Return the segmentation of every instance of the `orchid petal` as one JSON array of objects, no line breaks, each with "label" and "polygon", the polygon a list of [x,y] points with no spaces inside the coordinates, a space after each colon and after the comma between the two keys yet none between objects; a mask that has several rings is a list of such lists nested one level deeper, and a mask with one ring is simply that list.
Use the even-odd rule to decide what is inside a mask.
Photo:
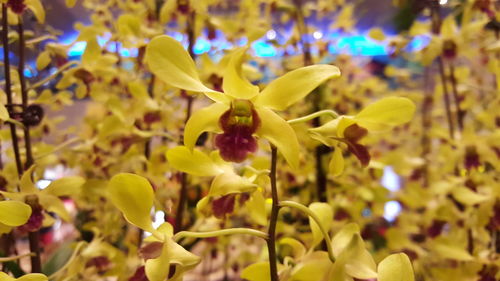
[{"label": "orchid petal", "polygon": [[29,218],[32,212],[31,207],[24,203],[17,201],[0,201],[0,223],[9,226],[19,226],[25,224]]},{"label": "orchid petal", "polygon": [[276,110],[283,110],[298,101],[302,99],[321,84],[329,79],[340,76],[340,70],[336,67],[332,65],[314,65],[297,69],[287,73],[271,82],[258,96],[255,102],[258,105],[264,106]]},{"label": "orchid petal", "polygon": [[259,89],[258,86],[252,85],[249,81],[242,77],[242,65],[245,54],[246,48],[241,48],[234,51],[230,58],[229,63],[225,70],[223,77],[223,89],[225,94],[238,99],[251,99],[259,93]]},{"label": "orchid petal", "polygon": [[195,63],[188,53],[183,47],[181,43],[168,36],[162,35],[154,38],[147,46],[145,60],[151,71],[153,73],[164,82],[172,86],[189,91],[200,92],[217,92],[205,86],[200,80]]},{"label": "orchid petal", "polygon": [[412,119],[416,109],[415,104],[410,99],[402,97],[387,97],[367,106],[353,118],[360,126],[369,130],[370,131],[382,131],[408,122]]},{"label": "orchid petal", "polygon": [[138,175],[126,173],[122,173],[112,177],[108,184],[107,190],[108,190],[109,197],[113,204],[121,211],[128,222],[146,231],[150,232],[154,232],[150,216],[150,212],[153,205],[154,194],[153,189],[148,180]]},{"label": "orchid petal", "polygon": [[193,149],[199,136],[205,131],[216,132],[220,131],[219,124],[219,119],[223,113],[229,109],[229,106],[224,104],[218,103],[213,104],[197,111],[191,116],[186,124],[184,132],[184,143],[189,149]]},{"label": "orchid petal", "polygon": [[256,108],[260,118],[263,121],[256,134],[266,139],[276,146],[288,163],[293,168],[297,168],[299,160],[299,145],[296,134],[291,126],[277,114],[270,110],[265,108]]},{"label": "orchid petal", "polygon": [[177,146],[167,151],[166,155],[168,161],[172,167],[178,170],[192,175],[199,176],[215,176],[219,174],[223,173],[223,170],[207,155],[197,149],[191,150],[184,146]]},{"label": "orchid petal", "polygon": [[[153,281],[163,281],[168,278],[170,267],[170,260],[171,256],[169,247],[168,243],[163,243],[161,254],[158,258],[152,259],[147,260],[145,266],[145,272],[148,280]],[[169,239],[165,237],[165,241]]]}]

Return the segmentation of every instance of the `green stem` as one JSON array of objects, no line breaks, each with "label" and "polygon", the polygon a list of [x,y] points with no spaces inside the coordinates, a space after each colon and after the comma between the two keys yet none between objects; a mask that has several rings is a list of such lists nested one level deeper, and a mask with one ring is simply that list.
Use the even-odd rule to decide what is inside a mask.
[{"label": "green stem", "polygon": [[[175,218],[174,232],[179,232],[184,229],[183,222],[184,218],[184,214],[187,202],[187,193],[188,175],[185,173],[181,173],[181,186],[178,205]],[[194,47],[196,42],[195,29],[195,24],[196,14],[195,10],[191,8],[189,1],[188,0],[189,10],[187,21],[186,31],[188,38],[188,51],[192,59],[195,60],[196,56],[194,52]],[[186,92],[187,96],[187,101],[186,112],[185,125],[190,117],[192,112],[192,108],[194,97]]]},{"label": "green stem", "polygon": [[332,110],[323,110],[312,113],[306,116],[290,120],[286,121],[290,124],[295,124],[300,123],[307,122],[316,118],[324,115],[329,116],[335,119],[339,117],[339,114],[336,112]]},{"label": "green stem", "polygon": [[84,241],[80,241],[76,246],[71,256],[65,264],[59,269],[48,277],[49,280],[52,280],[60,274],[67,268],[71,265],[71,263],[75,260],[77,256],[80,252],[80,250],[83,246],[87,244],[88,243]]},{"label": "green stem", "polygon": [[[21,17],[19,17],[18,29],[19,39],[19,61],[18,70],[20,81],[22,102],[22,106],[23,112],[26,112],[28,105],[28,93],[26,85],[26,78],[24,74],[25,64],[26,59],[25,54],[25,44],[24,27],[23,22]],[[40,240],[40,234],[38,230],[34,232],[29,232],[28,236],[29,242],[30,251],[35,254],[31,257],[31,270],[33,273],[37,273],[41,272]],[[29,126],[24,126],[24,137],[26,153],[26,161],[24,167],[26,170],[33,165],[34,161],[31,142],[30,130]]]},{"label": "green stem", "polygon": [[234,235],[239,234],[255,236],[263,239],[267,239],[268,235],[264,232],[248,228],[231,228],[229,229],[225,229],[213,231],[204,232],[182,231],[179,232],[174,235],[173,238],[174,241],[178,241],[182,239],[187,237],[194,238],[206,238],[223,236],[230,235]]},{"label": "green stem", "polygon": [[2,257],[0,259],[0,263],[1,263],[17,260],[23,258],[23,257],[32,256],[35,254],[31,253],[25,253],[27,254],[17,255],[18,256]]},{"label": "green stem", "polygon": [[299,203],[292,201],[282,201],[278,204],[282,207],[287,207],[294,208],[301,211],[306,214],[314,220],[319,227],[322,234],[326,242],[326,244],[330,260],[335,263],[335,258],[332,247],[331,242],[330,236],[329,236],[328,232],[321,223],[319,217],[307,207]]},{"label": "green stem", "polygon": [[28,89],[29,90],[35,89],[41,86],[42,86],[54,78],[62,72],[68,68],[74,65],[79,65],[79,62],[77,61],[69,61],[58,69],[57,71],[45,78],[31,85]]},{"label": "green stem", "polygon": [[[7,7],[6,4],[2,4],[2,37],[4,56],[4,64],[5,86],[5,90],[7,98],[7,105],[12,107],[13,101],[13,97],[11,85],[10,64],[9,50],[8,33]],[[19,140],[17,135],[15,123],[9,122],[10,131],[12,139],[12,143],[15,159],[16,167],[20,178],[23,172],[22,164],[19,147]],[[9,111],[13,109],[8,106]]]},{"label": "green stem", "polygon": [[277,148],[271,144],[271,150],[272,154],[271,161],[271,171],[270,175],[272,196],[272,205],[270,221],[268,231],[268,236],[267,240],[268,252],[270,267],[270,273],[271,281],[279,281],[277,267],[276,241],[276,228],[280,206],[279,201],[277,189],[276,169],[277,163]]}]

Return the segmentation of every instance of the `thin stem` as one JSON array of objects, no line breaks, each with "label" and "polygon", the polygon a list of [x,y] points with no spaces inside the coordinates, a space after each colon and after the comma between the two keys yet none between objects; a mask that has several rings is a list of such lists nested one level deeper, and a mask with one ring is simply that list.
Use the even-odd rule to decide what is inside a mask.
[{"label": "thin stem", "polygon": [[439,74],[440,74],[443,90],[443,97],[448,125],[450,138],[453,139],[455,134],[455,129],[451,111],[451,104],[449,94],[449,92],[446,79],[443,60],[441,56],[439,56],[437,60],[438,60]]},{"label": "thin stem", "polygon": [[314,220],[319,227],[322,234],[325,240],[330,260],[335,263],[335,257],[334,255],[330,237],[327,230],[324,227],[321,223],[321,222],[318,216],[308,208],[305,206],[299,203],[292,201],[281,201],[279,205],[282,207],[289,207],[297,209],[306,214]]},{"label": "thin stem", "polygon": [[[181,186],[178,205],[175,219],[174,232],[178,232],[183,230],[183,224],[184,216],[187,200],[187,195],[188,191],[187,188],[188,181],[186,173],[181,173]],[[195,60],[196,56],[194,52],[194,46],[196,42],[195,29],[195,24],[196,14],[194,10],[190,7],[190,4],[188,0],[189,9],[186,28],[186,32],[188,37],[188,51],[192,59]],[[193,100],[193,96],[187,94],[187,99],[186,114],[185,122],[186,124],[191,115]]]},{"label": "thin stem", "polygon": [[68,68],[74,65],[79,65],[79,62],[77,61],[69,61],[58,69],[53,73],[47,77],[31,85],[28,89],[29,90],[35,89],[41,86],[42,86],[54,78],[62,72]]},{"label": "thin stem", "polygon": [[270,178],[271,182],[272,202],[272,206],[269,226],[268,231],[268,237],[267,242],[269,259],[270,267],[270,271],[271,281],[279,281],[278,276],[277,265],[276,242],[276,227],[278,218],[279,208],[280,208],[277,187],[276,169],[277,163],[277,148],[271,144],[271,150],[272,154],[271,159],[271,169]]},{"label": "thin stem", "polygon": [[27,254],[15,255],[17,256],[4,257],[0,257],[0,263],[2,263],[17,260],[23,258],[23,257],[32,256],[35,254],[31,253],[25,253]]},{"label": "thin stem", "polygon": [[182,231],[179,232],[174,235],[173,238],[174,241],[178,241],[182,239],[187,237],[194,238],[206,238],[223,236],[241,234],[255,236],[263,239],[267,239],[268,235],[264,232],[248,228],[232,228],[228,229],[225,229],[213,231],[204,232]]},{"label": "thin stem", "polygon": [[[18,69],[21,87],[22,107],[24,113],[27,109],[28,105],[28,95],[26,87],[26,77],[24,76],[25,62],[25,44],[24,29],[23,22],[21,17],[19,17],[18,29],[19,41],[19,62]],[[29,232],[29,243],[30,251],[34,253],[34,256],[31,257],[31,271],[35,273],[41,272],[41,264],[39,236],[39,231]],[[26,152],[26,161],[24,166],[25,170],[32,166],[34,162],[31,143],[30,129],[29,126],[24,126],[24,137]]]},{"label": "thin stem", "polygon": [[48,277],[49,280],[52,280],[63,272],[68,268],[75,259],[79,253],[81,248],[85,245],[87,244],[87,242],[81,241],[76,246],[71,256],[65,264],[59,269]]},{"label": "thin stem", "polygon": [[305,122],[307,122],[316,118],[324,115],[329,116],[335,119],[339,117],[339,114],[333,110],[321,110],[305,116],[290,120],[286,121],[290,124],[295,124]]},{"label": "thin stem", "polygon": [[[6,4],[2,4],[2,37],[4,56],[4,65],[5,85],[5,89],[7,97],[7,101],[8,109],[10,109],[13,103],[13,99],[11,86],[10,65],[9,51],[8,32],[7,8]],[[19,177],[22,175],[23,171],[20,153],[19,146],[19,142],[16,131],[16,124],[9,122],[10,131],[12,139],[12,142],[15,159],[16,166]]]},{"label": "thin stem", "polygon": [[450,80],[452,87],[452,93],[453,95],[455,108],[457,119],[458,128],[460,132],[463,131],[464,127],[464,114],[465,112],[460,109],[460,99],[458,93],[456,76],[455,75],[455,71],[453,63],[450,63],[449,66],[450,76]]}]

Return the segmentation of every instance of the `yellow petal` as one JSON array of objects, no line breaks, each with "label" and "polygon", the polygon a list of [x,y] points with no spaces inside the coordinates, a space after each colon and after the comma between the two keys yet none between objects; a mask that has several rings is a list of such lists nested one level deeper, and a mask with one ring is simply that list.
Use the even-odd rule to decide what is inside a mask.
[{"label": "yellow petal", "polygon": [[490,200],[491,196],[486,195],[478,193],[475,192],[466,187],[458,187],[453,189],[452,194],[455,199],[459,202],[468,206],[472,206],[488,200]]},{"label": "yellow petal", "polygon": [[382,29],[380,28],[372,28],[369,32],[368,36],[373,39],[379,41],[383,41],[385,39],[385,35]]},{"label": "yellow petal", "polygon": [[219,124],[219,119],[222,114],[229,109],[229,106],[224,104],[219,103],[215,103],[207,107],[201,109],[197,111],[191,116],[186,124],[184,132],[184,143],[190,150],[194,147],[199,136],[205,131],[216,132],[220,131]]},{"label": "yellow petal", "polygon": [[336,146],[329,164],[329,172],[332,176],[336,177],[341,175],[344,169],[344,160],[343,156],[342,151],[338,146]]},{"label": "yellow petal", "polygon": [[43,274],[39,273],[32,273],[23,276],[15,280],[20,281],[47,281],[48,279],[48,277]]},{"label": "yellow petal", "polygon": [[281,246],[285,245],[290,247],[292,250],[291,257],[298,258],[300,258],[306,254],[306,247],[299,241],[293,238],[287,237],[286,237],[279,240],[278,244]]},{"label": "yellow petal", "polygon": [[209,193],[210,196],[220,196],[235,193],[252,192],[256,190],[257,186],[249,181],[245,178],[232,173],[224,173],[217,176],[212,182]]},{"label": "yellow petal", "polygon": [[7,120],[11,117],[10,116],[6,108],[3,104],[0,104],[0,120],[3,121]]},{"label": "yellow petal", "polygon": [[36,60],[36,65],[38,70],[41,70],[48,66],[51,61],[50,52],[48,51],[42,51],[38,56]]},{"label": "yellow petal", "polygon": [[330,266],[333,266],[328,256],[328,253],[323,251],[316,251],[301,259],[301,262],[296,266],[294,268],[291,274],[293,279],[298,281],[315,280],[322,280]]},{"label": "yellow petal", "polygon": [[38,190],[35,186],[32,180],[32,174],[35,167],[33,164],[32,166],[25,171],[22,176],[20,182],[20,189],[21,193],[34,193],[38,192]]},{"label": "yellow petal", "polygon": [[290,166],[294,169],[298,167],[299,157],[299,145],[296,134],[290,125],[278,115],[269,109],[263,108],[255,108],[259,116],[262,121],[261,125],[257,131],[258,135],[266,139],[277,147],[278,151],[282,154]]},{"label": "yellow petal", "polygon": [[158,258],[152,259],[147,260],[145,266],[145,272],[148,280],[153,281],[163,281],[167,278],[169,274],[170,264],[170,250],[167,243],[163,243],[163,247],[161,253],[161,254]]},{"label": "yellow petal", "polygon": [[251,281],[270,281],[270,267],[269,262],[258,262],[260,263],[255,263],[245,268],[241,273],[241,278]]},{"label": "yellow petal", "polygon": [[392,127],[406,123],[412,119],[416,109],[415,104],[409,99],[401,97],[386,97],[366,107],[358,114],[354,118],[360,126],[369,130],[370,131],[380,131],[392,128]]},{"label": "yellow petal", "polygon": [[15,281],[16,279],[3,272],[0,271],[0,280],[3,281]]},{"label": "yellow petal", "polygon": [[248,213],[251,219],[256,223],[262,226],[266,226],[268,222],[267,218],[266,205],[265,199],[261,191],[257,190],[252,194],[250,199],[246,202],[246,208],[247,208],[249,212]]},{"label": "yellow petal", "polygon": [[31,10],[35,16],[38,22],[42,24],[45,22],[45,11],[41,2],[39,1],[41,0],[25,0],[24,2],[27,7],[27,8]]},{"label": "yellow petal", "polygon": [[246,48],[240,48],[233,52],[229,61],[229,63],[224,72],[223,79],[223,86],[224,93],[235,98],[242,99],[251,99],[259,93],[259,89],[257,86],[253,85],[246,79],[242,75],[242,65],[245,54]]},{"label": "yellow petal", "polygon": [[200,92],[216,92],[206,87],[200,80],[195,63],[194,62],[187,51],[183,47],[181,43],[168,36],[162,35],[154,38],[147,46],[145,60],[151,71],[153,73],[164,82],[172,86],[189,91]]},{"label": "yellow petal", "polygon": [[352,238],[350,242],[344,250],[343,250],[341,255],[347,255],[345,267],[346,273],[354,278],[363,279],[377,278],[376,265],[372,257],[369,252],[365,249],[363,241],[361,237],[357,232]]},{"label": "yellow petal", "polygon": [[[320,220],[320,224],[322,225],[324,229],[329,230],[333,221],[333,212],[332,208],[328,203],[315,202],[309,205],[309,209],[314,213],[315,213]],[[319,226],[310,216],[309,218],[309,222],[311,229],[313,237],[313,243],[311,247],[313,248],[321,242],[324,238]]]},{"label": "yellow petal", "polygon": [[177,146],[167,151],[166,155],[169,163],[172,167],[180,171],[197,176],[215,176],[219,174],[223,173],[223,171],[209,156],[197,149],[190,151],[187,147],[183,146]]},{"label": "yellow petal", "polygon": [[56,213],[63,220],[67,222],[71,220],[70,216],[62,201],[57,197],[49,194],[40,194],[39,199],[40,203],[47,211]]},{"label": "yellow petal", "polygon": [[31,215],[32,211],[30,206],[24,203],[17,201],[0,201],[0,223],[4,224],[8,226],[19,226],[25,224]]},{"label": "yellow petal", "polygon": [[407,255],[403,253],[395,254],[386,257],[378,266],[378,281],[414,281],[414,274],[413,270],[412,265]]},{"label": "yellow petal", "polygon": [[341,253],[347,246],[350,242],[352,238],[355,234],[360,232],[359,226],[354,223],[350,223],[346,225],[339,231],[337,233],[332,240],[332,248],[334,253],[337,258]]},{"label": "yellow petal", "polygon": [[197,256],[186,250],[181,246],[173,241],[172,239],[168,239],[166,244],[169,244],[171,260],[171,263],[180,265],[180,268],[178,267],[175,269],[179,271],[174,275],[178,277],[178,273],[182,274],[185,271],[194,267],[202,260]]},{"label": "yellow petal", "polygon": [[112,177],[108,184],[107,188],[109,197],[113,203],[124,215],[128,222],[148,232],[153,232],[152,222],[150,216],[150,212],[153,205],[154,194],[153,189],[148,180],[138,175],[126,173],[122,173]]},{"label": "yellow petal", "polygon": [[283,110],[298,101],[302,99],[322,83],[329,79],[340,76],[340,70],[336,67],[332,65],[314,65],[297,69],[287,73],[271,82],[258,96],[255,103],[276,110]]},{"label": "yellow petal", "polygon": [[66,177],[52,181],[46,189],[42,190],[42,193],[50,194],[58,197],[62,196],[66,196],[75,195],[79,194],[81,190],[81,186],[85,183],[85,179],[81,177],[77,176],[69,176],[71,177]]},{"label": "yellow petal", "polygon": [[0,234],[4,234],[9,233],[12,229],[13,227],[5,225],[6,224],[0,223]]},{"label": "yellow petal", "polygon": [[66,5],[69,9],[70,8],[74,7],[77,1],[78,0],[65,0]]}]

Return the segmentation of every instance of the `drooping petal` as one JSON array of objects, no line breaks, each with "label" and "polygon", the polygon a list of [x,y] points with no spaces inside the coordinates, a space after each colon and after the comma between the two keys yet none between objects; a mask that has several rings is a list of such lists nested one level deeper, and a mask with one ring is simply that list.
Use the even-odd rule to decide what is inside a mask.
[{"label": "drooping petal", "polygon": [[293,168],[297,168],[299,160],[299,145],[296,134],[290,125],[278,115],[269,109],[255,107],[262,121],[262,123],[256,133],[260,136],[266,139],[276,146],[278,150],[284,157],[288,163]]},{"label": "drooping petal", "polygon": [[113,203],[123,214],[127,221],[144,230],[150,232],[154,232],[150,216],[150,212],[153,205],[154,194],[153,189],[148,180],[138,175],[126,173],[122,173],[112,177],[108,184],[107,188],[110,199]]},{"label": "drooping petal", "polygon": [[354,117],[355,121],[362,127],[367,129],[370,131],[382,131],[408,122],[412,119],[416,109],[415,104],[410,99],[402,97],[387,97],[369,105]]},{"label": "drooping petal", "polygon": [[48,281],[48,277],[43,274],[39,273],[31,273],[26,275],[19,277],[21,278],[15,279],[18,281]]},{"label": "drooping petal", "polygon": [[23,202],[15,201],[0,201],[0,223],[4,224],[8,226],[19,226],[25,224],[29,218],[32,212],[31,207]]},{"label": "drooping petal", "polygon": [[164,82],[172,86],[189,91],[200,92],[216,92],[205,86],[201,81],[197,72],[196,66],[189,54],[183,47],[181,43],[168,36],[163,35],[155,37],[147,46],[146,51],[145,60],[151,71],[153,73]]},{"label": "drooping petal", "polygon": [[322,83],[329,79],[340,76],[340,70],[336,67],[332,65],[314,65],[297,69],[287,73],[271,82],[258,96],[255,103],[276,110],[283,110],[303,98]]},{"label": "drooping petal", "polygon": [[251,99],[259,93],[259,88],[251,83],[246,79],[242,75],[242,65],[245,54],[246,48],[241,48],[234,51],[231,55],[228,66],[226,68],[223,75],[223,89],[225,94],[238,99]]},{"label": "drooping petal", "polygon": [[343,156],[342,151],[338,146],[335,146],[329,165],[329,172],[332,176],[336,177],[341,175],[344,169],[344,160]]},{"label": "drooping petal", "polygon": [[[333,221],[333,212],[332,208],[328,203],[315,202],[309,205],[309,209],[314,213],[315,213],[320,220],[320,223],[324,229],[329,230]],[[319,226],[310,216],[309,218],[309,222],[311,230],[313,237],[313,242],[312,247],[314,247],[320,243],[324,238]]]},{"label": "drooping petal", "polygon": [[411,262],[407,255],[403,253],[394,254],[387,257],[379,263],[378,268],[378,281],[414,281],[414,274]]},{"label": "drooping petal", "polygon": [[36,193],[38,190],[35,186],[32,180],[32,174],[35,167],[33,164],[32,166],[25,171],[22,176],[20,182],[20,189],[21,193]]},{"label": "drooping petal", "polygon": [[214,104],[199,110],[194,113],[190,118],[186,124],[184,131],[184,145],[190,149],[194,147],[199,136],[205,131],[216,132],[220,131],[219,124],[219,119],[223,113],[229,109],[229,106],[224,104],[218,103],[214,103]]},{"label": "drooping petal", "polygon": [[190,151],[187,147],[183,146],[177,146],[167,151],[166,155],[167,159],[171,166],[180,171],[197,176],[216,176],[224,171],[214,162],[214,160],[204,153],[197,149]]},{"label": "drooping petal", "polygon": [[250,281],[270,281],[270,267],[269,262],[259,262],[251,265],[242,270],[240,277]]},{"label": "drooping petal", "polygon": [[256,190],[257,186],[244,177],[242,177],[232,173],[224,173],[217,176],[212,182],[209,193],[208,195],[213,196],[220,196],[235,193],[252,192]]},{"label": "drooping petal", "polygon": [[51,182],[48,187],[41,192],[45,193],[60,197],[60,196],[64,196],[75,195],[79,194],[81,186],[85,183],[85,179],[81,177],[77,176],[73,176],[69,177],[65,177]]},{"label": "drooping petal", "polygon": [[[146,260],[145,269],[146,275],[150,281],[163,281],[167,278],[169,274],[171,257],[169,245],[168,243],[163,243],[161,254],[158,258]],[[165,241],[166,240],[170,239],[165,237]]]},{"label": "drooping petal", "polygon": [[70,220],[70,216],[62,201],[57,197],[53,195],[49,194],[40,194],[39,199],[40,203],[44,208],[47,211],[56,213],[63,220],[67,222],[71,221]]}]

